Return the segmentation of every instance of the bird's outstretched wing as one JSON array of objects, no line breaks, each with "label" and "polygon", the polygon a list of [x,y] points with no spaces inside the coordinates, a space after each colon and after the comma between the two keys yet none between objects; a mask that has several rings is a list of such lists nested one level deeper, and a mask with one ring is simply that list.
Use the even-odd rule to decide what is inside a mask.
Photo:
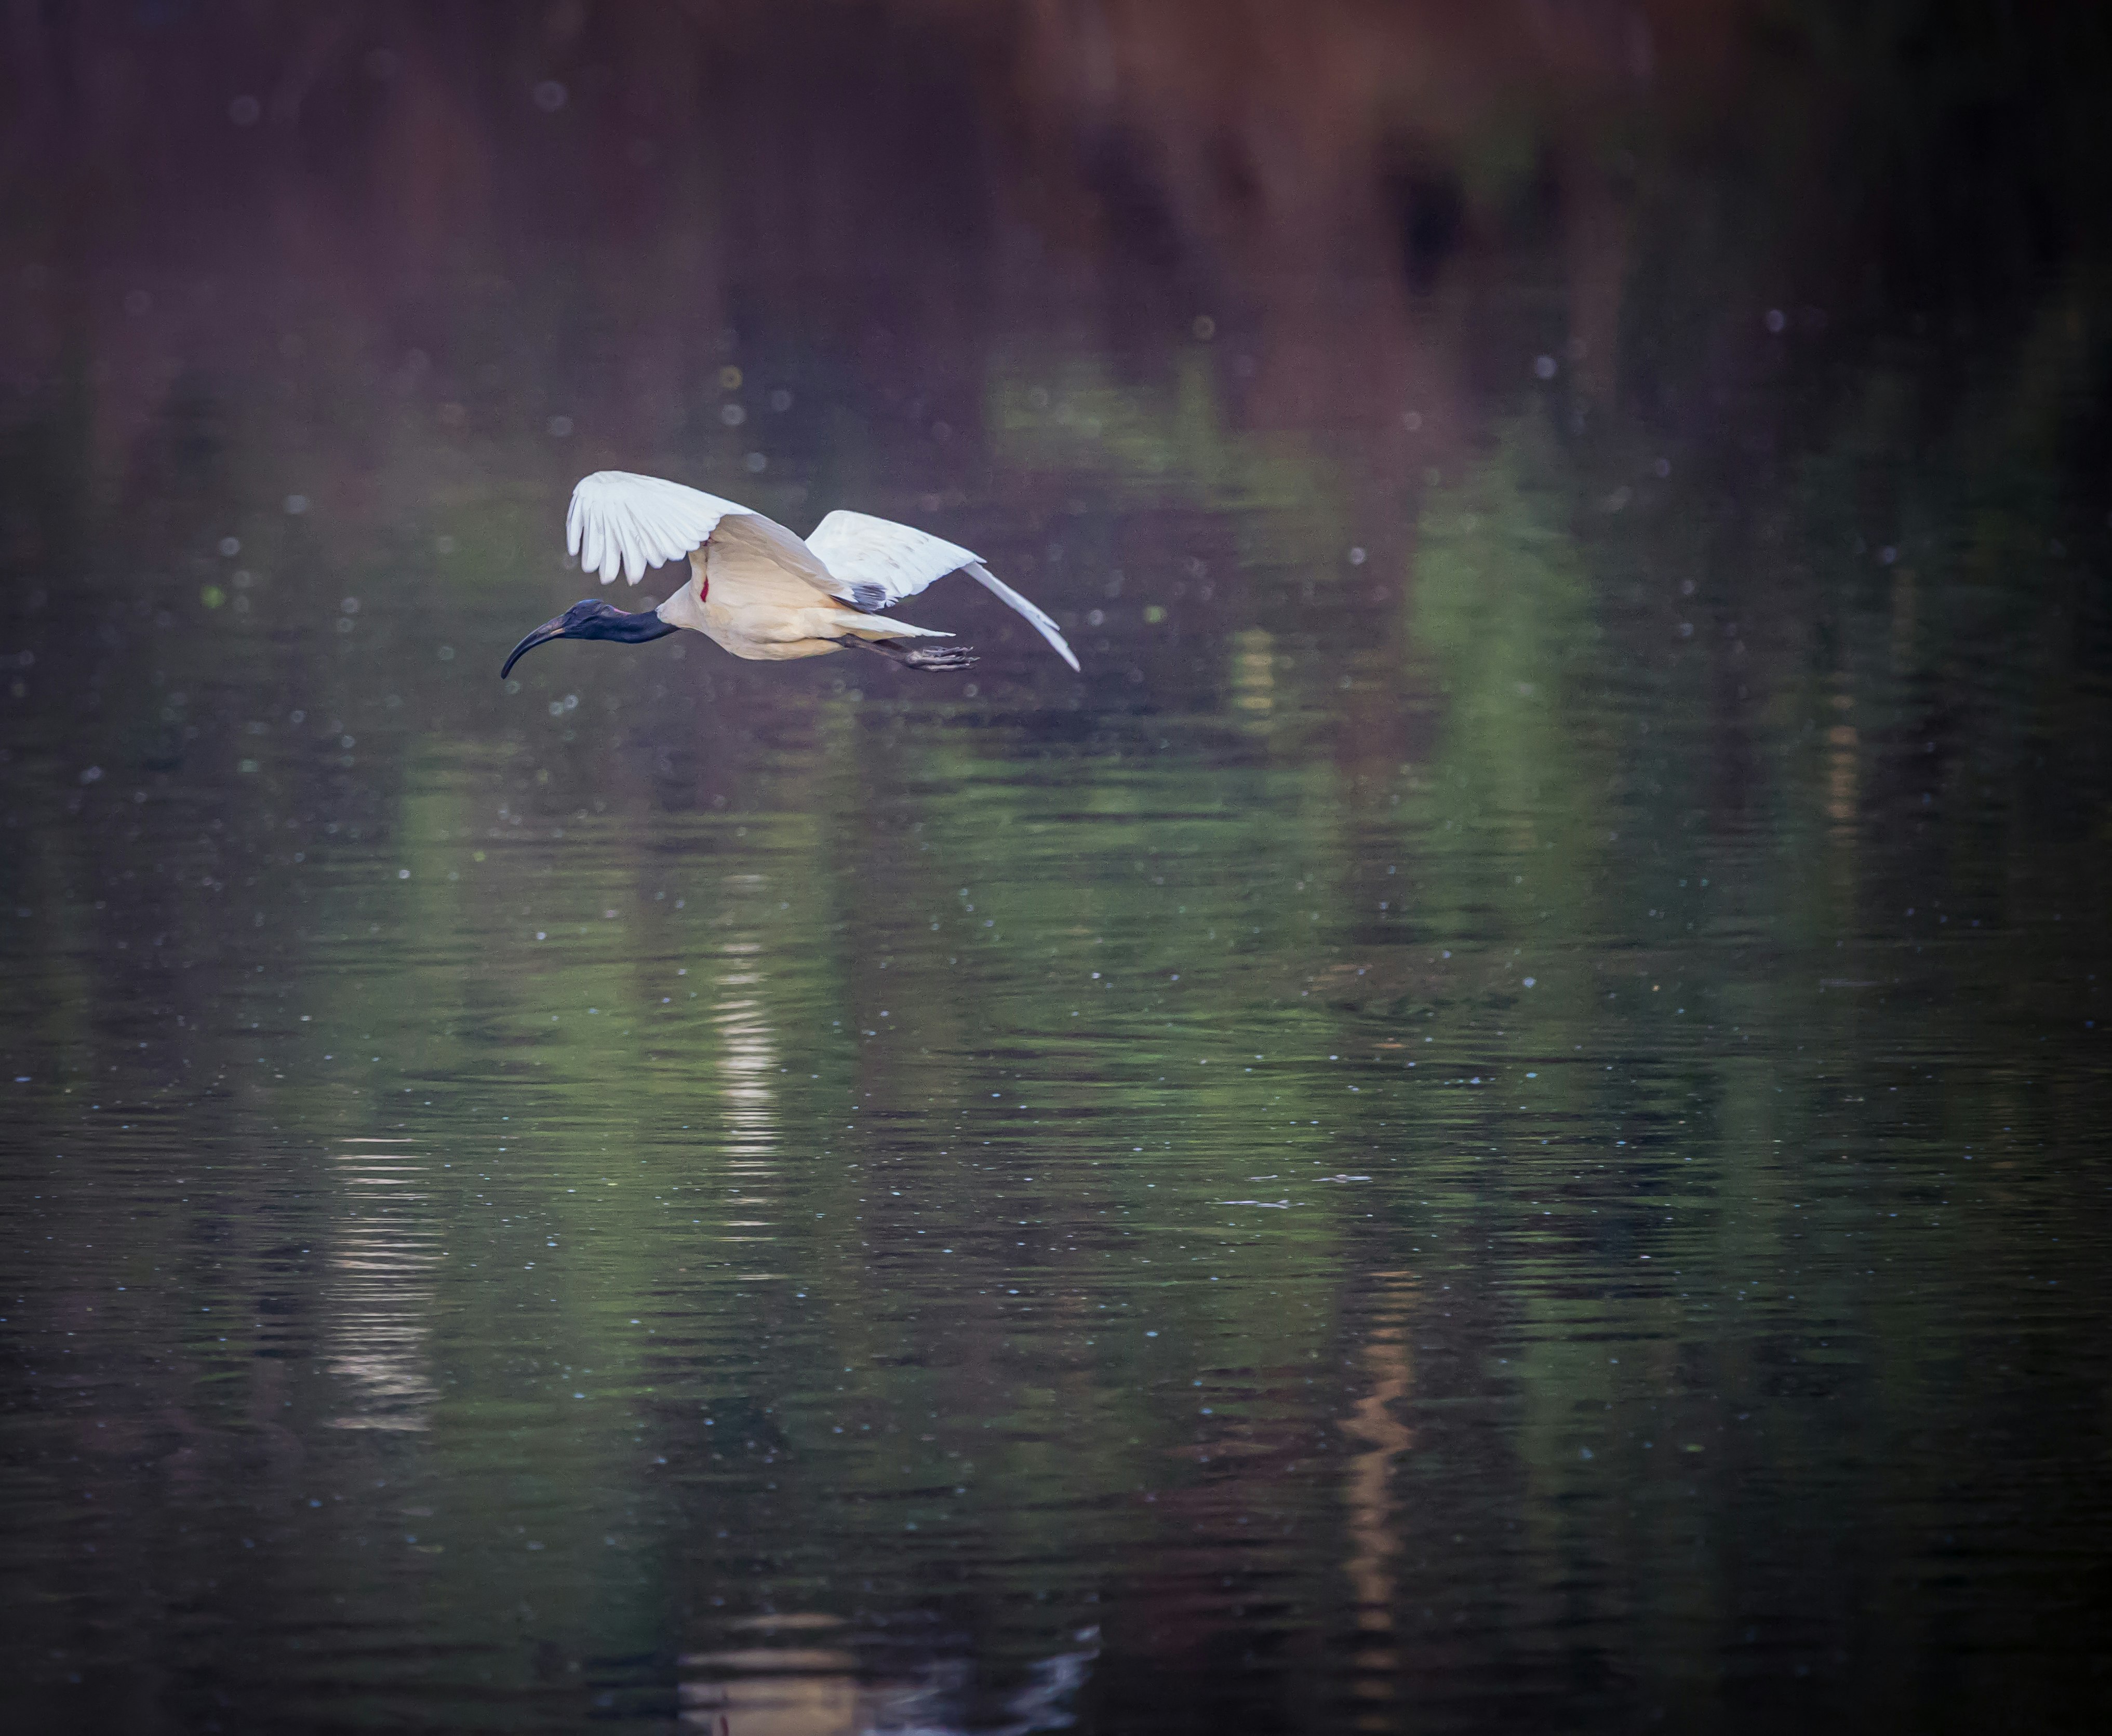
[{"label": "bird's outstretched wing", "polygon": [[972,552],[915,528],[841,508],[831,512],[804,541],[843,586],[839,593],[866,611],[881,610],[918,593],[939,579],[958,570],[968,574],[1028,620],[1075,671],[1081,666],[1055,622],[1036,605],[995,577]]},{"label": "bird's outstretched wing", "polygon": [[598,571],[601,584],[611,583],[621,570],[632,585],[639,583],[648,566],[681,559],[707,540],[724,516],[750,514],[753,510],[676,483],[633,473],[602,470],[583,478],[573,491],[567,521],[568,551],[580,557],[582,571]]}]

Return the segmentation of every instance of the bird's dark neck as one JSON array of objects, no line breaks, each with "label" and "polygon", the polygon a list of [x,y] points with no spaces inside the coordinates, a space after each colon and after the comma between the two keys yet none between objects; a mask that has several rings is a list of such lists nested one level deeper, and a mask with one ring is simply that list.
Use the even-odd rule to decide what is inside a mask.
[{"label": "bird's dark neck", "polygon": [[680,630],[675,625],[664,620],[655,611],[651,610],[634,613],[616,611],[594,622],[591,636],[628,643],[644,643]]}]

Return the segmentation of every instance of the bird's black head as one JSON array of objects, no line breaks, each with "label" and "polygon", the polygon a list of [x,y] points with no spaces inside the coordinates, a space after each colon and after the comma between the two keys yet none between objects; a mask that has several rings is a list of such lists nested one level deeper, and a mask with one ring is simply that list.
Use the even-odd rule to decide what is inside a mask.
[{"label": "bird's black head", "polygon": [[678,629],[651,611],[629,614],[594,598],[578,601],[560,616],[545,622],[523,638],[508,655],[500,675],[503,679],[526,652],[557,639],[597,639],[635,643],[645,642]]}]

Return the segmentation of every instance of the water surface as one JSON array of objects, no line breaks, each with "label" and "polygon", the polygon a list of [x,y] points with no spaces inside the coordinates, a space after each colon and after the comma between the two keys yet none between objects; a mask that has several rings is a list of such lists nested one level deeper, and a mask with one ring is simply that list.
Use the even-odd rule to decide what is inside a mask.
[{"label": "water surface", "polygon": [[[2106,711],[2104,278],[2082,241],[1918,298],[1783,219],[1818,195],[1802,168],[1695,162],[1694,120],[1650,89],[1587,149],[1556,112],[1540,158],[1472,130],[1422,141],[1400,237],[1340,214],[1334,265],[1249,254],[1094,189],[1108,237],[1082,239],[1004,134],[814,118],[851,185],[811,233],[902,218],[892,243],[818,257],[779,202],[657,189],[626,214],[501,149],[469,241],[422,240],[420,175],[393,205],[326,153],[290,184],[118,218],[52,210],[14,235],[0,741],[7,1656],[41,1728],[1259,1731],[2056,1727],[2102,1703],[2107,1592]],[[604,464],[677,476],[808,528],[837,503],[907,519],[972,546],[1065,624],[1082,676],[973,586],[942,586],[902,612],[974,641],[976,669],[929,676],[865,659],[743,666],[700,641],[549,647],[498,681],[506,648],[584,589],[560,535],[571,481]],[[471,127],[589,126],[593,79]],[[604,178],[690,161],[597,120]],[[435,46],[393,66],[342,47],[348,79],[443,80]]]}]

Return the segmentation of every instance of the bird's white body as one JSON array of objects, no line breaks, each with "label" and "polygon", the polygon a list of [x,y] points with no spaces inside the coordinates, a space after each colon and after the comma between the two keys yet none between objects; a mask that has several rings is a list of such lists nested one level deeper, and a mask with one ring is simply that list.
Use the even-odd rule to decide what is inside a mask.
[{"label": "bird's white body", "polygon": [[598,472],[584,479],[575,490],[567,521],[569,548],[606,585],[621,571],[630,584],[639,584],[649,566],[687,557],[690,574],[654,611],[667,625],[699,631],[738,657],[779,661],[827,654],[857,641],[897,646],[901,640],[950,637],[876,613],[954,571],[966,571],[1026,618],[1075,670],[1078,661],[1051,618],[995,578],[972,552],[910,527],[843,510],[831,512],[807,539],[753,510],[665,480],[621,472]]},{"label": "bird's white body", "polygon": [[928,630],[858,611],[834,597],[835,578],[795,534],[758,514],[725,516],[704,544],[688,554],[689,576],[654,611],[667,623],[702,633],[735,656],[752,660],[784,661],[826,654],[840,650],[844,636],[890,639],[928,635]]}]

